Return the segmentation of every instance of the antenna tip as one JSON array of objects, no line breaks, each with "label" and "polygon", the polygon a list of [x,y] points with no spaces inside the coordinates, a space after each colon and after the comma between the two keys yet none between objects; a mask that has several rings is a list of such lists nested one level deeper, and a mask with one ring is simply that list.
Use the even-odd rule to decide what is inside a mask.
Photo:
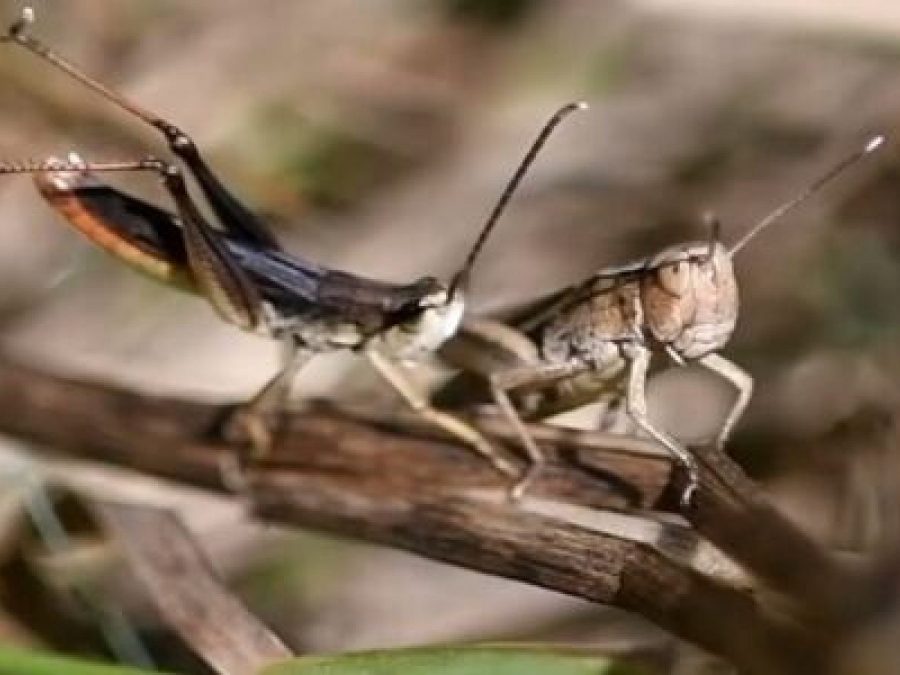
[{"label": "antenna tip", "polygon": [[885,140],[886,140],[884,135],[878,135],[870,140],[865,147],[864,150],[865,153],[869,153],[877,149],[884,144]]},{"label": "antenna tip", "polygon": [[556,111],[551,119],[554,126],[563,119],[574,112],[585,110],[589,108],[589,105],[584,101],[571,101],[562,106]]}]

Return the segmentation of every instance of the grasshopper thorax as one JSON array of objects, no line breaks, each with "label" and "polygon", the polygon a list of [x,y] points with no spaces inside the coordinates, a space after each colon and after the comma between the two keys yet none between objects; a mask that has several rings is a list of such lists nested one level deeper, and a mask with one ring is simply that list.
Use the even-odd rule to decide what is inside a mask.
[{"label": "grasshopper thorax", "polygon": [[738,292],[730,253],[722,244],[708,241],[677,245],[666,249],[650,259],[641,281],[641,298],[647,330],[655,341],[673,350],[686,359],[694,359],[721,348],[729,339],[734,329],[738,311]]}]

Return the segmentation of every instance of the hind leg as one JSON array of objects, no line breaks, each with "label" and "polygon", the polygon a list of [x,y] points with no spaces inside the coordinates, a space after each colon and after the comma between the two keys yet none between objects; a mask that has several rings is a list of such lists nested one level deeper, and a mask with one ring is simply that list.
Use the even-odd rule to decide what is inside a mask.
[{"label": "hind leg", "polygon": [[520,500],[546,463],[545,456],[528,430],[510,398],[509,393],[513,389],[530,387],[541,388],[583,371],[587,368],[580,364],[548,364],[544,363],[518,367],[491,374],[489,378],[492,394],[497,405],[519,437],[530,461],[530,465],[513,487],[510,495],[513,500]]}]

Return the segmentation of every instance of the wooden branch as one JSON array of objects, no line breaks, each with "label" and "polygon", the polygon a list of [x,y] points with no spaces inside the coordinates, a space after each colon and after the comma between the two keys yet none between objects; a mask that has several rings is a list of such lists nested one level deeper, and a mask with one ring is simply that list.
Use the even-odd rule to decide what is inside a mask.
[{"label": "wooden branch", "polygon": [[[217,429],[231,407],[139,393],[117,386],[56,376],[0,358],[0,430],[78,456],[96,459],[212,489],[226,490],[221,481],[221,457],[232,456],[235,450],[220,438]],[[506,488],[494,470],[470,450],[450,441],[436,440],[433,429],[405,428],[404,417],[380,419],[380,423],[324,405],[316,405],[306,412],[290,416],[276,449],[260,469],[279,467],[310,473],[338,473],[363,476],[378,475],[380,481],[412,488],[456,491],[468,488]],[[556,432],[564,448],[552,455],[549,467],[535,486],[533,494],[590,506],[620,509],[631,506],[647,508],[659,500],[669,480],[670,464],[665,456],[635,452],[635,448],[590,448],[590,458],[570,465],[571,456],[581,448],[582,435]],[[551,428],[538,428],[539,438],[555,433]]]},{"label": "wooden branch", "polygon": [[222,675],[254,675],[273,662],[289,658],[291,653],[220,581],[184,526],[172,513],[147,507],[99,501],[94,505],[104,524],[121,548],[131,568],[166,621],[214,670]]},{"label": "wooden branch", "polygon": [[267,520],[302,525],[402,548],[430,557],[634,611],[676,634],[743,666],[749,673],[815,672],[822,656],[814,635],[798,627],[781,624],[748,595],[673,562],[654,547],[532,513],[480,495],[451,495],[387,486],[375,477],[366,480],[336,476],[301,476],[288,472],[259,472],[250,488],[256,514]]},{"label": "wooden branch", "polygon": [[[469,450],[445,441],[416,437],[389,420],[379,428],[343,413],[321,409],[292,416],[275,454],[251,472],[248,497],[257,515],[270,520],[337,532],[415,551],[427,556],[636,611],[675,633],[756,672],[798,672],[798,663],[811,672],[825,653],[830,634],[785,625],[744,593],[678,564],[654,547],[532,513],[501,500],[505,488],[493,471]],[[59,378],[0,359],[0,429],[82,456],[99,459],[188,483],[221,489],[219,463],[232,450],[213,433],[226,408],[184,400],[144,395],[112,386]],[[687,515],[698,530],[768,584],[809,611],[842,609],[834,598],[852,588],[853,579],[826,554],[760,498],[755,488],[726,457],[707,453],[702,456],[702,482],[694,507]],[[668,459],[627,449],[604,449],[578,435],[539,426],[544,442],[558,441],[546,474],[535,485],[536,496],[602,508],[649,507],[677,495]]]}]

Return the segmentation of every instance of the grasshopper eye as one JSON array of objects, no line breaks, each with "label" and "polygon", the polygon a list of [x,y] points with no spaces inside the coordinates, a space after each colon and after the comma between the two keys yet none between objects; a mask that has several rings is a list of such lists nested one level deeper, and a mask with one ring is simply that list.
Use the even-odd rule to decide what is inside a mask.
[{"label": "grasshopper eye", "polygon": [[446,290],[441,289],[433,293],[431,293],[423,297],[419,301],[419,306],[423,308],[430,308],[439,307],[447,304],[449,299],[448,294]]},{"label": "grasshopper eye", "polygon": [[689,284],[690,269],[688,263],[684,261],[678,261],[678,262],[667,264],[659,268],[657,272],[657,279],[664,290],[675,296],[681,296],[687,291]]}]

